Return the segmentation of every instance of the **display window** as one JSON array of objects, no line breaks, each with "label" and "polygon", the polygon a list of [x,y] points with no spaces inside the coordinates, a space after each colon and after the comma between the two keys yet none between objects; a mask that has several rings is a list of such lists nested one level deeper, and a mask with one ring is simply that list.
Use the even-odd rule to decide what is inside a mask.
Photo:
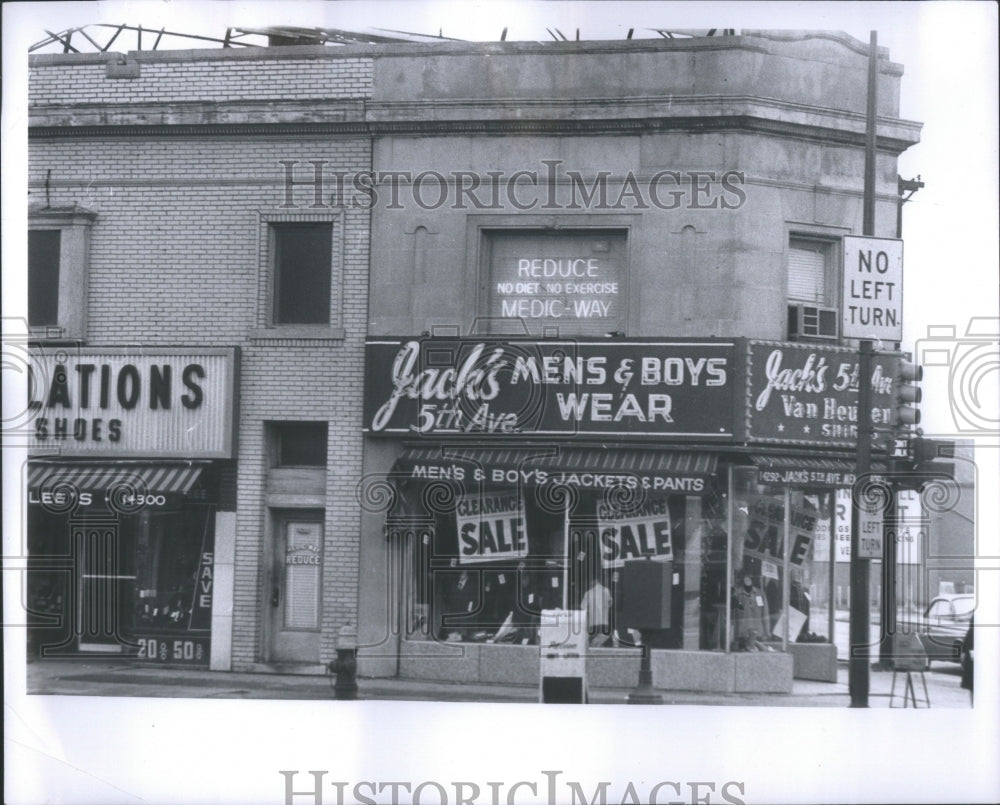
[{"label": "display window", "polygon": [[[734,467],[731,471],[731,498],[729,506],[731,569],[729,648],[734,651],[780,651],[793,642],[830,642],[831,629],[828,616],[830,542],[821,538],[829,533],[832,491],[815,493],[789,487],[778,488],[759,485],[755,468]],[[827,551],[826,561],[817,555],[817,546]],[[814,606],[814,597],[819,598],[819,606]]]},{"label": "display window", "polygon": [[440,483],[409,487],[406,493],[410,500],[421,499],[425,528],[412,530],[401,545],[409,639],[536,645],[542,610],[577,609],[586,611],[591,646],[633,645],[641,638],[622,622],[622,567],[627,561],[644,559],[675,563],[672,609],[677,615],[669,629],[644,635],[646,642],[663,647],[681,648],[684,628],[685,497],[679,496],[638,497],[627,490],[583,490],[537,486],[459,490],[442,497]]},{"label": "display window", "polygon": [[208,666],[209,661],[213,586],[214,506],[180,497],[152,496],[153,504],[131,512],[113,512],[97,504],[62,512],[36,503],[28,507],[29,568],[27,586],[30,656],[53,656],[79,653],[117,653],[148,661]]}]

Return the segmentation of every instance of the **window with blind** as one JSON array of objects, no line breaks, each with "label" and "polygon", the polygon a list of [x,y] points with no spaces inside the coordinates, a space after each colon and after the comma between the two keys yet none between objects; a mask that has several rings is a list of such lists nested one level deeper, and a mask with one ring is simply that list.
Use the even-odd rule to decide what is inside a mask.
[{"label": "window with blind", "polygon": [[788,333],[790,339],[809,338],[829,339],[837,337],[836,278],[832,269],[832,243],[818,240],[798,239],[792,238],[789,244],[787,263]]}]

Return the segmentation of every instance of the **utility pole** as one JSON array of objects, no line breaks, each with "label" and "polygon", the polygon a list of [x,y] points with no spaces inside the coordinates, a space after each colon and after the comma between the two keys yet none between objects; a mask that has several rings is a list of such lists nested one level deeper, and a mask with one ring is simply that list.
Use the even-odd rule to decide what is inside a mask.
[{"label": "utility pole", "polygon": [[[854,489],[852,496],[852,520],[850,577],[851,581],[849,639],[849,680],[850,708],[867,708],[870,685],[870,590],[870,560],[860,557],[861,503],[861,491],[869,473],[872,429],[871,416],[871,371],[873,352],[873,341],[862,338],[859,346],[858,379],[857,460]],[[863,220],[863,234],[869,238],[875,235],[875,199],[877,111],[877,33],[871,30],[869,52],[864,175]]]}]

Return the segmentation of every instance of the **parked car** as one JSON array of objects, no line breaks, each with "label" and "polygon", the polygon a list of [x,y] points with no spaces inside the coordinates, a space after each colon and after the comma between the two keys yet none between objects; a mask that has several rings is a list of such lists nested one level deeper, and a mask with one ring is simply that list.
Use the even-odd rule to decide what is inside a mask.
[{"label": "parked car", "polygon": [[935,597],[930,603],[921,617],[915,621],[902,621],[899,625],[901,631],[915,632],[926,653],[928,661],[942,661],[960,663],[962,658],[962,643],[972,618],[975,605],[975,596],[971,594],[949,594]]}]

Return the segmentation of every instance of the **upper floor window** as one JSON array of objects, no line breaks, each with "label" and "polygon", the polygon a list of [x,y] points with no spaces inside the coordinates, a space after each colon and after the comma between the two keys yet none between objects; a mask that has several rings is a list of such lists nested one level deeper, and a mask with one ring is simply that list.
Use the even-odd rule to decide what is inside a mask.
[{"label": "upper floor window", "polygon": [[271,423],[273,451],[273,467],[327,467],[327,435],[328,427],[326,422],[307,422],[290,421]]},{"label": "upper floor window", "polygon": [[482,267],[483,308],[491,333],[571,336],[578,335],[601,335],[625,330],[627,317],[628,235],[625,229],[581,228],[554,231],[523,229],[485,231],[484,256]]},{"label": "upper floor window", "polygon": [[343,301],[342,297],[344,224],[339,210],[320,212],[259,212],[259,275],[256,326],[250,335],[256,339],[291,339],[322,340],[343,338]]},{"label": "upper floor window", "polygon": [[59,292],[61,230],[56,229],[29,230],[28,249],[28,322],[30,327],[58,326],[59,316]]},{"label": "upper floor window", "polygon": [[327,222],[271,223],[274,256],[273,307],[273,321],[274,325],[299,324],[312,324],[329,325],[331,320],[332,223]]},{"label": "upper floor window", "polygon": [[86,295],[90,229],[97,215],[93,212],[77,206],[63,207],[30,208],[27,259],[28,323],[32,337],[47,339],[82,339],[85,335],[87,299]]},{"label": "upper floor window", "polygon": [[838,335],[837,280],[833,259],[835,243],[818,239],[790,238],[787,261],[788,335],[790,339],[811,338],[836,339]]}]

